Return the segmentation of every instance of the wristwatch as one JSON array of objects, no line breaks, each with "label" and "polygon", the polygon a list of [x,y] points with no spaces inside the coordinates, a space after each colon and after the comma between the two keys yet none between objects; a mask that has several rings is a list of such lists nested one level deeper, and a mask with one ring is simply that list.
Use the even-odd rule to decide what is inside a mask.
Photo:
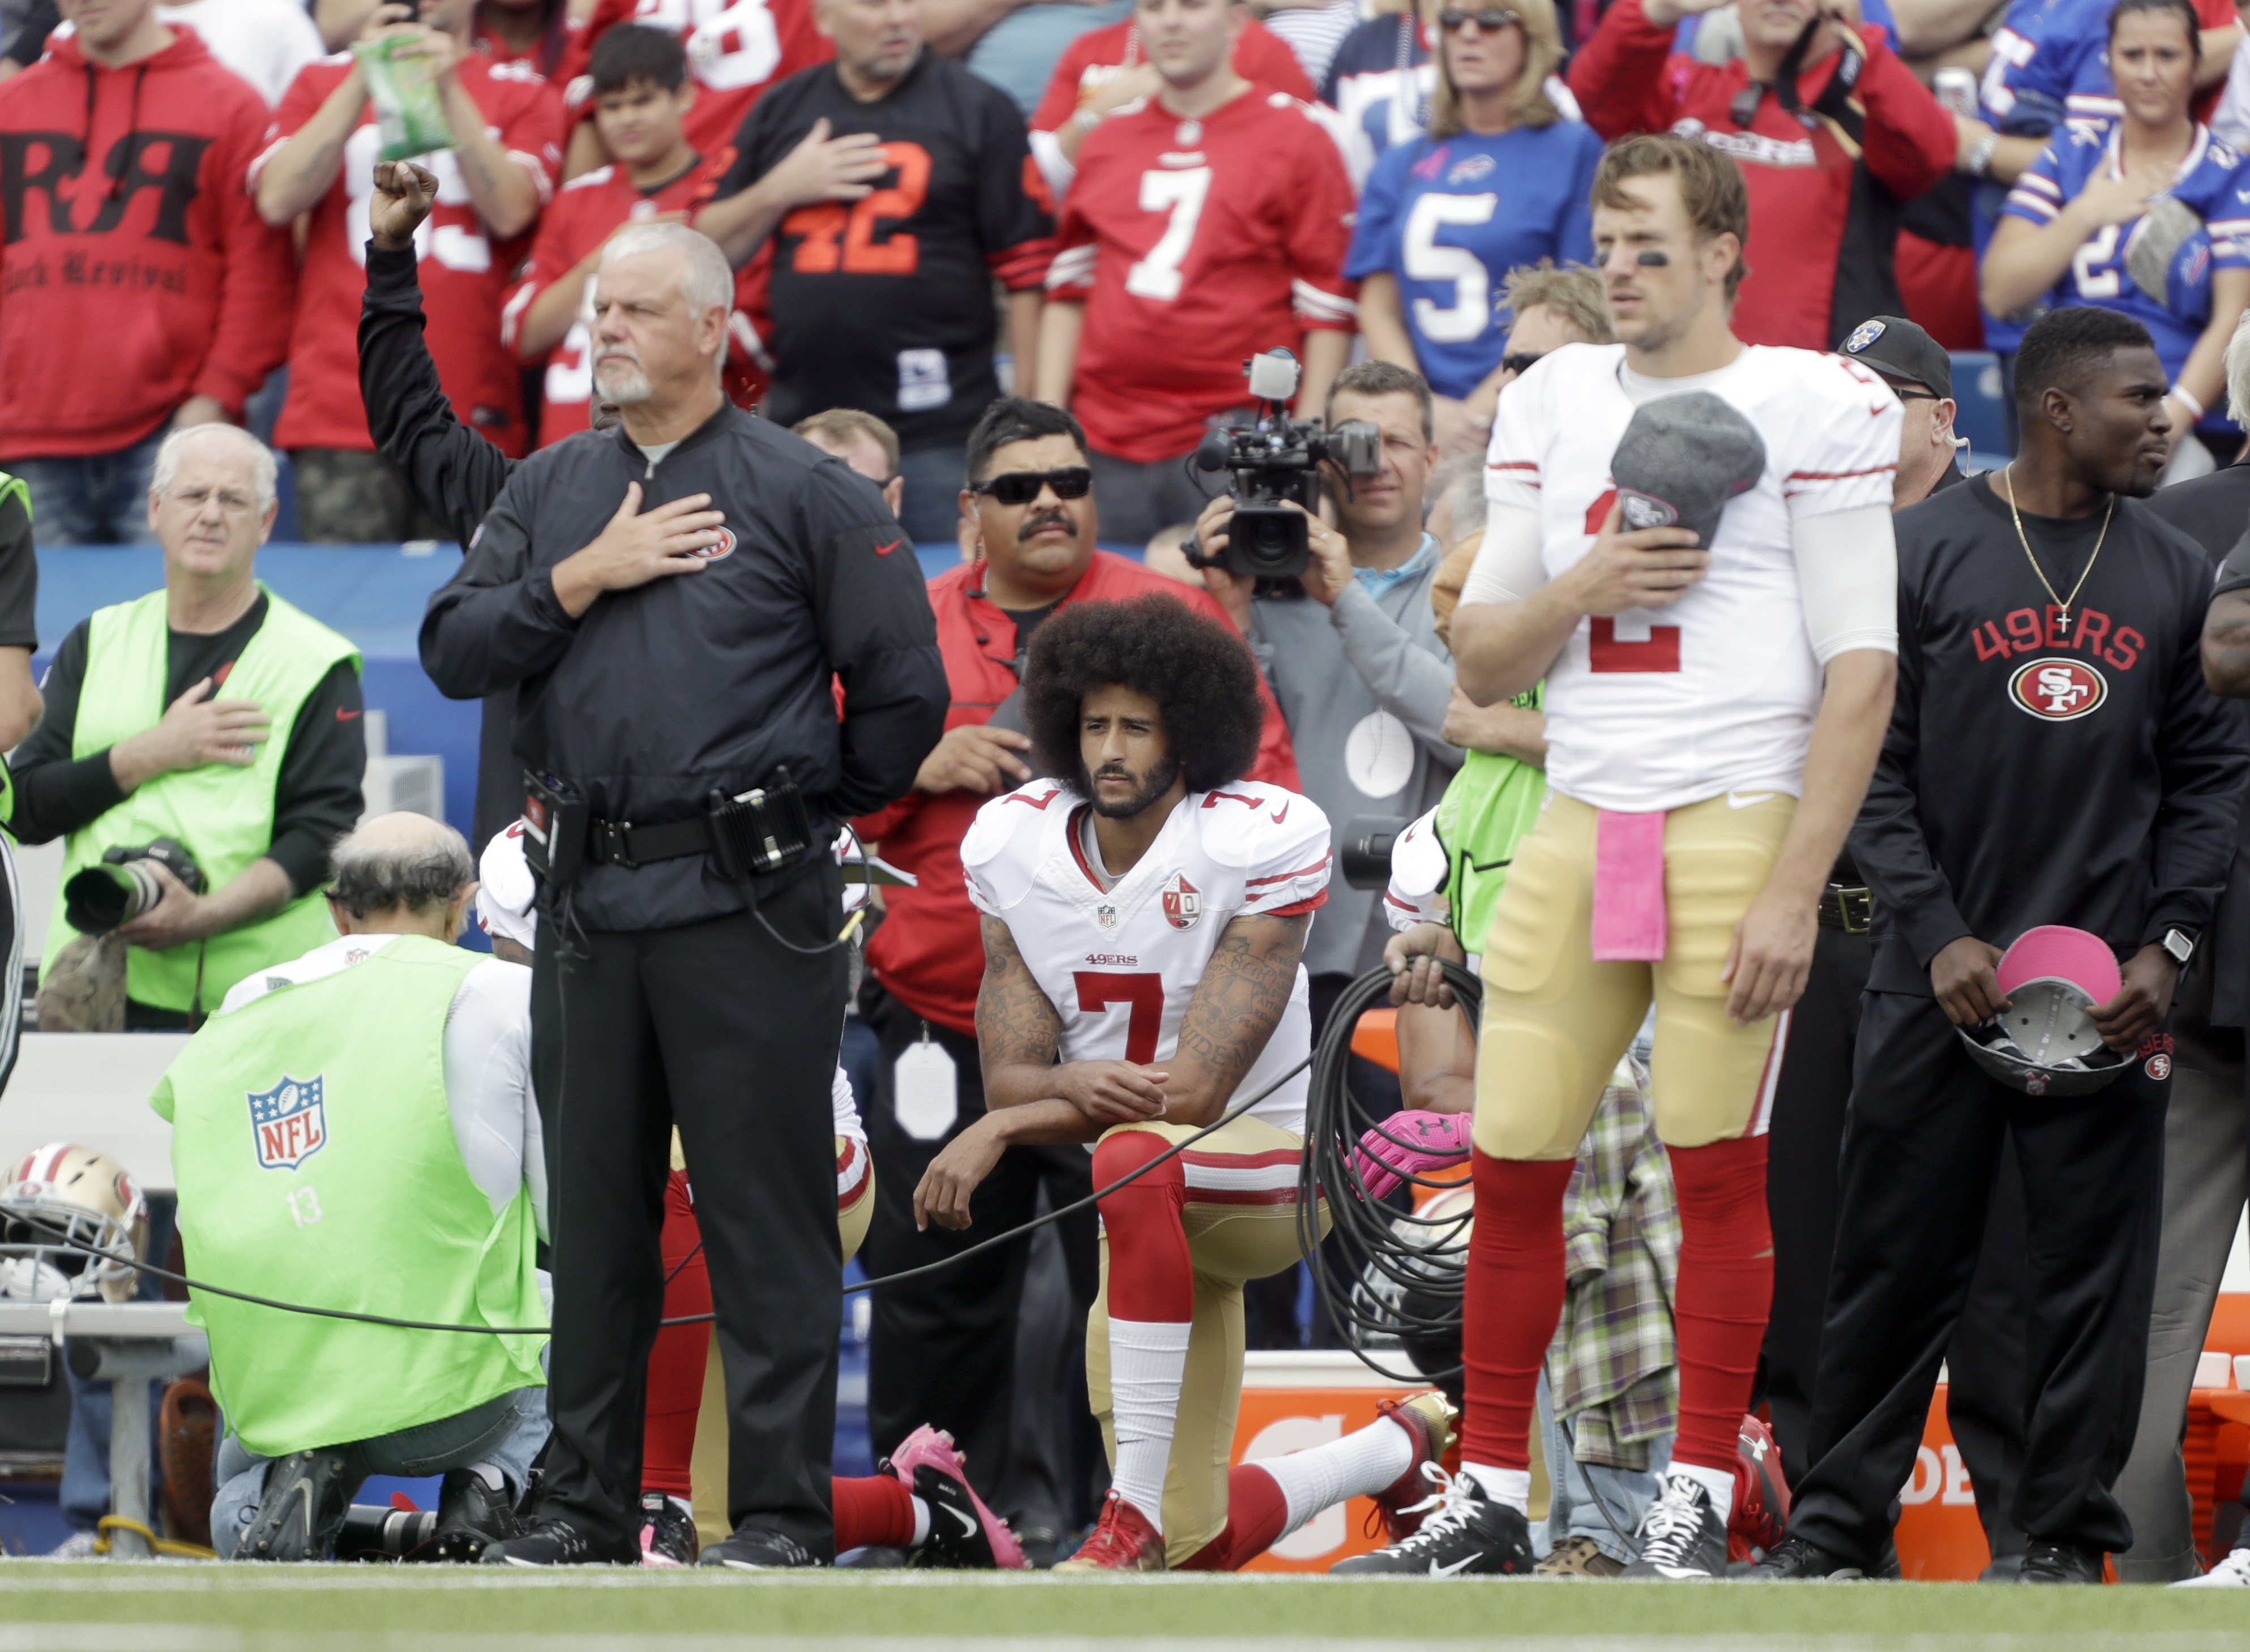
[{"label": "wristwatch", "polygon": [[2163,949],[2179,968],[2184,969],[2192,956],[2197,937],[2177,927],[2172,927],[2166,931],[2160,944]]},{"label": "wristwatch", "polygon": [[1970,148],[1962,168],[1970,176],[1981,178],[1987,176],[1998,142],[1998,134],[1987,134]]}]

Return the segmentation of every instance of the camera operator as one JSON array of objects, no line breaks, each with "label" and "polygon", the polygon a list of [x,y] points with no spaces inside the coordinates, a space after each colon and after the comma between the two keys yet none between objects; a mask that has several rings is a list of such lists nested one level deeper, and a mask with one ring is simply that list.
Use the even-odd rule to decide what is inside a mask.
[{"label": "camera operator", "polygon": [[[466,844],[453,829],[403,812],[373,819],[335,846],[331,937],[298,958],[276,961],[231,992],[160,1082],[150,1103],[170,1124],[182,1234],[200,1270],[244,1290],[333,1309],[444,1324],[536,1327],[546,1319],[534,1258],[547,1203],[529,1063],[530,971],[455,946],[477,885]],[[221,1559],[329,1560],[356,1485],[366,1475],[442,1475],[436,1558],[466,1561],[517,1529],[513,1507],[548,1432],[540,1353],[546,1337],[419,1331],[294,1314],[194,1291],[190,1296],[211,1339],[212,1388],[226,1415],[211,1527]]]},{"label": "camera operator", "polygon": [[[1270,582],[1255,598],[1256,582],[1211,559],[1224,557],[1237,499],[1223,494],[1206,506],[1196,526],[1207,586],[1250,639],[1287,720],[1305,791],[1329,816],[1340,844],[1351,819],[1373,812],[1413,819],[1435,805],[1462,753],[1441,737],[1453,681],[1450,655],[1436,634],[1429,591],[1444,549],[1423,528],[1423,496],[1434,460],[1432,393],[1419,374],[1391,363],[1363,362],[1337,377],[1327,403],[1328,428],[1363,420],[1380,431],[1380,467],[1372,475],[1349,476],[1332,460],[1322,467],[1338,526],[1308,519],[1310,563],[1294,583]],[[1389,934],[1376,891],[1348,888],[1338,879],[1304,949],[1316,1026],[1350,980],[1380,962]]]},{"label": "camera operator", "polygon": [[[245,976],[334,938],[318,890],[329,845],[359,819],[365,757],[358,654],[349,642],[258,584],[253,563],[275,520],[274,457],[242,429],[217,423],[174,432],[157,453],[147,508],[164,558],[164,589],[97,612],[62,641],[45,684],[46,717],[13,756],[14,830],[27,844],[66,838],[65,874],[42,967],[41,1026],[52,1030],[186,1029]],[[119,1005],[117,946],[85,937],[66,914],[99,927],[107,922],[125,945]],[[100,913],[87,909],[86,890],[100,893],[105,860],[119,881]]]},{"label": "camera operator", "polygon": [[825,848],[840,819],[881,807],[905,792],[942,729],[946,686],[918,564],[877,490],[841,462],[728,403],[720,381],[735,280],[716,244],[683,225],[648,222],[613,238],[598,270],[593,335],[596,389],[623,409],[619,430],[578,433],[530,457],[509,478],[456,578],[432,598],[420,639],[424,665],[443,692],[462,699],[521,684],[513,739],[535,796],[543,914],[535,964],[534,1054],[557,1208],[551,1446],[530,1533],[487,1551],[487,1564],[638,1563],[644,1370],[662,1309],[659,1234],[670,1127],[680,1129],[711,1276],[728,1399],[730,1538],[703,1552],[703,1565],[755,1568],[821,1564],[833,1553],[828,1474],[839,1315],[830,1099],[845,992],[845,955],[834,946],[841,877]]}]

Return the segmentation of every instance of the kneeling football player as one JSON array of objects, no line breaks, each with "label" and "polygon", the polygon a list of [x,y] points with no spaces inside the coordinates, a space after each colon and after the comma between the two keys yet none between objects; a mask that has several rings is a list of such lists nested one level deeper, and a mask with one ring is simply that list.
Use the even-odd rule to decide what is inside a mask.
[{"label": "kneeling football player", "polygon": [[[1371,1426],[1326,1446],[1228,1471],[1244,1365],[1243,1282],[1290,1268],[1303,1254],[1296,1207],[1311,1029],[1301,946],[1330,874],[1330,827],[1306,797],[1240,778],[1254,757],[1263,714],[1253,659],[1238,635],[1161,593],[1127,603],[1077,603],[1045,622],[1032,637],[1024,681],[1025,718],[1040,767],[1050,775],[983,806],[961,852],[987,956],[977,1018],[988,1112],[933,1160],[915,1195],[917,1220],[966,1227],[973,1190],[1012,1144],[1091,1143],[1097,1188],[1145,1172],[1101,1199],[1103,1289],[1087,1329],[1088,1389],[1113,1463],[1113,1486],[1094,1535],[1059,1570],[1233,1569],[1346,1496],[1374,1496],[1396,1533],[1418,1524],[1405,1510],[1428,1490],[1424,1471],[1451,1442],[1447,1407],[1434,1393],[1393,1405]],[[1241,1116],[1170,1158],[1169,1151],[1269,1088]]]}]

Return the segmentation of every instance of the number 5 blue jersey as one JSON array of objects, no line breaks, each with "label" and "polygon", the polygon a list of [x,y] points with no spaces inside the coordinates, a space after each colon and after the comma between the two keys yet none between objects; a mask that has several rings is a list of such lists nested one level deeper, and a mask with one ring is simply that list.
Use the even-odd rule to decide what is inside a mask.
[{"label": "number 5 blue jersey", "polygon": [[[2143,294],[2126,269],[2128,253],[2148,219],[2104,227],[2084,242],[2046,300],[2051,308],[2090,304],[2129,314],[2148,328],[2167,374],[2175,379],[2211,316],[2210,279],[2213,269],[2250,267],[2239,238],[2250,234],[2250,174],[2234,151],[2213,140],[2200,123],[2168,195],[2192,210],[2205,227],[2181,246],[2172,261],[2167,304]],[[2073,121],[2059,130],[2008,195],[2002,214],[2045,226],[2101,175],[2116,176],[2120,128],[2108,123]]]}]

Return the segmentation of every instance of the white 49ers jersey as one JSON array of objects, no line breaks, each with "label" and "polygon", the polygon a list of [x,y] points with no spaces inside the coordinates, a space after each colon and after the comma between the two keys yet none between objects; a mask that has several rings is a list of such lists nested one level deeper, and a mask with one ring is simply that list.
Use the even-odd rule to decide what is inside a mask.
[{"label": "white 49ers jersey", "polygon": [[[1901,409],[1888,386],[1862,364],[1840,356],[1753,345],[1723,370],[1680,381],[1677,389],[1716,394],[1748,417],[1765,443],[1766,468],[1755,486],[1727,504],[1714,539],[1708,575],[1673,606],[1583,619],[1546,678],[1548,774],[1555,789],[1598,807],[1640,812],[1676,808],[1731,791],[1800,792],[1804,757],[1824,682],[1800,597],[1792,530],[1805,518],[1890,501],[1901,443]],[[1625,347],[1569,344],[1549,354],[1501,393],[1489,451],[1487,494],[1494,504],[1538,513],[1547,577],[1559,576],[1585,555],[1617,498],[1610,460],[1639,404],[1625,387]]]},{"label": "white 49ers jersey", "polygon": [[[1005,922],[1027,967],[1062,1020],[1060,1054],[1064,1061],[1112,1060],[1162,1063],[1176,1052],[1181,1022],[1224,930],[1237,916],[1308,914],[1325,901],[1331,860],[1329,822],[1308,798],[1265,784],[1245,781],[1185,797],[1138,863],[1107,891],[1088,867],[1079,830],[1086,802],[1059,782],[1042,779],[983,805],[961,848],[968,889],[977,909]],[[1307,1057],[1311,1047],[1308,977],[1301,964],[1288,1005],[1266,1047],[1239,1085],[1234,1101],[1256,1093]],[[1301,1072],[1251,1109],[1253,1116],[1287,1130],[1301,1133],[1309,1079]]]}]

